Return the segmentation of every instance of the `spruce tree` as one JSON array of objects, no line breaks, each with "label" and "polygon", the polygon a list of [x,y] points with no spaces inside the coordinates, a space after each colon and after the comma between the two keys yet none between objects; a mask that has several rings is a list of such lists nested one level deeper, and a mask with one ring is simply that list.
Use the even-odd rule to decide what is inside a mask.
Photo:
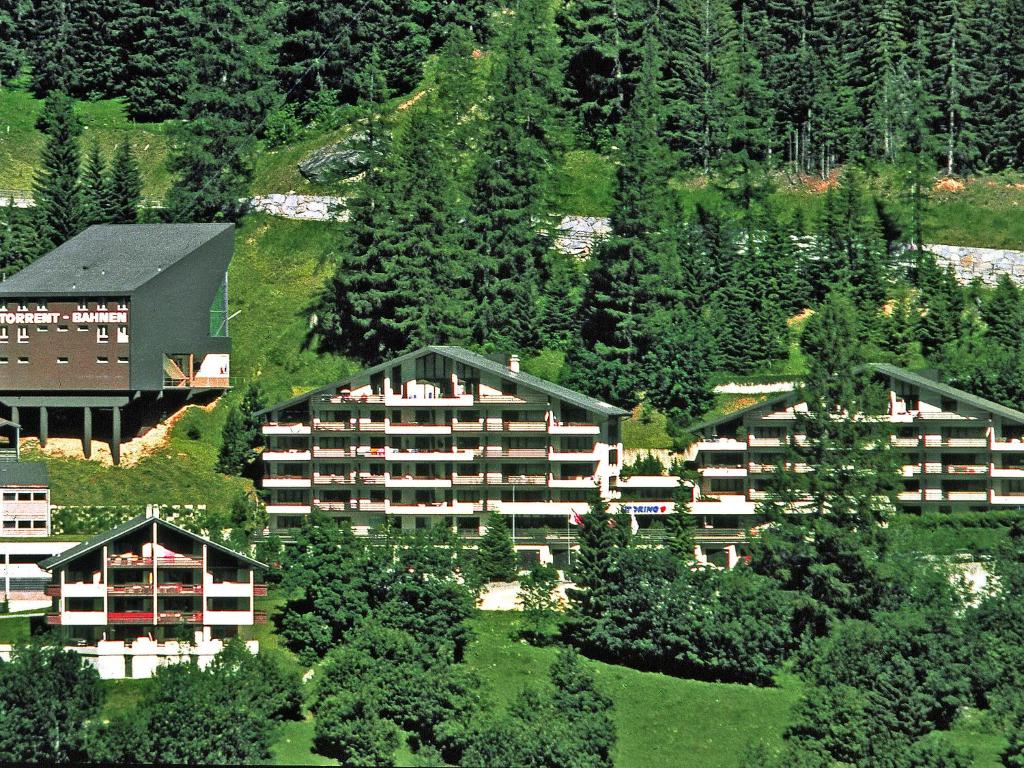
[{"label": "spruce tree", "polygon": [[659,65],[652,36],[648,35],[642,77],[620,132],[621,150],[610,236],[598,246],[592,258],[588,282],[581,308],[581,344],[570,350],[567,363],[570,384],[621,405],[633,405],[648,379],[643,362],[651,347],[665,342],[651,331],[652,320],[667,308],[674,307],[679,298],[678,220],[668,188],[669,168],[666,148],[660,134],[662,114],[656,79]]},{"label": "spruce tree", "polygon": [[44,98],[58,90],[69,94],[77,89],[78,81],[73,35],[73,22],[70,14],[72,6],[64,0],[38,0],[32,4],[29,38],[32,43],[25,46],[25,55],[31,71],[31,90],[39,98]]},{"label": "spruce tree", "polygon": [[22,0],[0,0],[0,87],[4,86],[8,80],[17,75],[20,70],[25,57],[24,48],[26,33],[28,10],[27,4]]},{"label": "spruce tree", "polygon": [[254,0],[233,0],[227,3],[214,0],[197,0],[187,13],[188,29],[193,41],[189,83],[184,96],[183,122],[175,133],[176,146],[167,163],[175,179],[165,201],[173,220],[181,222],[235,220],[243,210],[252,173],[252,155],[264,116],[278,101],[273,78],[275,51],[278,44],[276,6],[267,6]]},{"label": "spruce tree", "polygon": [[485,533],[480,539],[474,566],[475,574],[481,582],[507,582],[515,580],[518,570],[518,560],[508,522],[502,514],[492,513],[488,519]]},{"label": "spruce tree", "polygon": [[36,127],[44,133],[45,138],[33,189],[40,235],[47,247],[54,247],[79,233],[83,223],[83,200],[80,182],[80,157],[78,141],[82,128],[70,98],[60,91],[54,91],[47,97]]},{"label": "spruce tree", "polygon": [[70,4],[71,38],[76,69],[76,83],[71,93],[76,96],[89,99],[108,98],[120,93],[124,74],[125,40],[117,37],[117,28],[127,9],[125,0],[76,0]]},{"label": "spruce tree", "polygon": [[249,446],[244,423],[244,417],[239,407],[231,407],[228,412],[227,418],[222,433],[222,440],[216,467],[217,471],[230,475],[241,475],[249,459]]},{"label": "spruce tree", "polygon": [[176,0],[128,0],[117,26],[118,39],[125,53],[122,91],[125,97],[126,111],[133,120],[146,122],[170,119],[179,115],[188,81],[188,72],[191,47],[185,10],[188,6]]},{"label": "spruce tree", "polygon": [[559,145],[556,108],[561,96],[560,56],[551,5],[543,0],[519,0],[501,29],[495,49],[490,88],[491,97],[474,176],[469,224],[474,261],[472,291],[477,308],[473,340],[509,350],[534,349],[540,344],[541,316],[539,274],[551,242],[550,227],[542,229],[547,188]]},{"label": "spruce tree", "polygon": [[985,302],[981,306],[981,316],[987,326],[986,338],[1002,346],[1019,353],[1024,347],[1024,299],[1020,290],[1009,275],[1001,274],[995,288]]},{"label": "spruce tree", "polygon": [[141,201],[142,181],[138,165],[132,153],[130,141],[126,138],[116,146],[110,167],[107,203],[107,215],[112,223],[121,224],[135,223],[138,219],[138,209]]},{"label": "spruce tree", "polygon": [[109,206],[110,186],[106,165],[100,151],[98,143],[94,140],[87,155],[83,170],[82,189],[83,218],[82,224],[86,226],[111,222],[108,211]]},{"label": "spruce tree", "polygon": [[4,278],[17,272],[44,252],[46,246],[42,241],[37,228],[37,219],[31,209],[17,209],[8,201],[0,201],[0,278]]}]

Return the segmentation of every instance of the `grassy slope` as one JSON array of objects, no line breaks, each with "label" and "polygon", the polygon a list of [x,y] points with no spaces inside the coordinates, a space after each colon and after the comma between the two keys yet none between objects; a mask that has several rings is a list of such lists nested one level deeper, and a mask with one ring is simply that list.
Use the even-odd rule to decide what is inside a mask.
[{"label": "grassy slope", "polygon": [[[252,215],[238,229],[235,254],[229,273],[231,311],[241,313],[232,320],[233,372],[243,384],[257,374],[271,398],[290,396],[295,389],[305,389],[337,378],[349,363],[342,359],[302,349],[309,317],[306,307],[329,273],[329,254],[335,239],[334,225],[295,222]],[[49,459],[55,504],[131,504],[152,503],[206,504],[210,507],[227,507],[246,482],[213,471],[227,408],[223,402],[210,412],[192,408],[174,427],[168,446],[131,468],[102,466],[95,462]],[[194,425],[202,437],[193,441],[187,435]],[[227,402],[240,396],[237,391],[225,398]]]},{"label": "grassy slope", "polygon": [[[170,142],[167,135],[167,124],[142,124],[129,121],[120,102],[116,100],[103,100],[94,102],[79,102],[77,111],[84,127],[81,145],[84,154],[93,141],[97,141],[106,157],[110,157],[115,146],[126,139],[130,140],[141,167],[146,197],[163,195],[170,183],[170,176],[164,166]],[[0,189],[30,189],[42,144],[42,136],[35,128],[35,122],[42,108],[42,102],[21,89],[0,89]]]}]

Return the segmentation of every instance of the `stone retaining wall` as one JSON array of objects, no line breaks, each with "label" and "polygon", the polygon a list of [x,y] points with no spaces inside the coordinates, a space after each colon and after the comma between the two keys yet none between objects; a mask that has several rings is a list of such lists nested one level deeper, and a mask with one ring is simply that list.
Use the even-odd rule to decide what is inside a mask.
[{"label": "stone retaining wall", "polygon": [[291,219],[318,221],[335,220],[344,221],[347,217],[347,211],[343,210],[344,198],[339,197],[290,194],[273,194],[255,197],[250,200],[250,208],[254,211]]},{"label": "stone retaining wall", "polygon": [[939,262],[953,266],[958,281],[965,283],[978,279],[987,284],[995,284],[1001,274],[1007,274],[1017,285],[1024,285],[1024,251],[1000,249],[994,249],[938,244],[926,244],[923,248],[935,254]]}]

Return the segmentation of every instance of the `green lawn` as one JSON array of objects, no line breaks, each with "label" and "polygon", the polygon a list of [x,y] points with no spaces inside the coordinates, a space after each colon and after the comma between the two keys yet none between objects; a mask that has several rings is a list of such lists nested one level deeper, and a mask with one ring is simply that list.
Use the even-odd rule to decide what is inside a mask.
[{"label": "green lawn", "polygon": [[[162,196],[171,183],[165,163],[170,143],[166,123],[152,124],[130,122],[125,114],[123,104],[118,100],[102,100],[93,102],[78,102],[76,110],[84,126],[80,143],[83,156],[94,140],[98,143],[105,157],[109,159],[115,146],[126,139],[130,140],[142,173],[145,196]],[[41,133],[35,129],[35,123],[42,108],[42,102],[23,89],[16,87],[0,88],[0,189],[30,189],[43,142]]]},{"label": "green lawn", "polygon": [[[791,708],[799,696],[799,683],[788,677],[781,688],[763,689],[750,686],[696,682],[594,662],[588,662],[602,688],[613,698],[619,738],[614,757],[617,768],[674,768],[685,765],[706,768],[739,768],[742,751],[749,740],[763,740],[768,745],[778,745]],[[509,633],[516,616],[508,613],[480,613],[473,622],[477,635],[467,653],[467,663],[482,677],[484,690],[497,705],[506,705],[526,685],[546,685],[548,668],[556,653],[555,649],[534,647],[511,639]]]},{"label": "green lawn", "polygon": [[28,617],[15,614],[8,617],[0,614],[0,644],[10,644],[26,640],[30,637],[30,622]]}]

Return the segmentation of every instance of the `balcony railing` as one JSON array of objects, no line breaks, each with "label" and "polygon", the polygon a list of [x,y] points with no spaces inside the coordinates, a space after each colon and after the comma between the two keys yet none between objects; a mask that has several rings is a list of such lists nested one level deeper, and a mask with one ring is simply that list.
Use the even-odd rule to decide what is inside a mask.
[{"label": "balcony railing", "polygon": [[157,593],[160,595],[200,595],[204,592],[201,584],[165,583],[157,585]]},{"label": "balcony railing", "polygon": [[45,586],[43,591],[46,596],[53,597],[59,597],[61,594],[61,586],[58,584],[50,584]]},{"label": "balcony railing", "polygon": [[174,567],[201,568],[203,564],[202,557],[182,555],[166,555],[158,557],[158,565],[161,567]]},{"label": "balcony railing", "polygon": [[108,568],[134,568],[153,567],[153,557],[144,557],[132,554],[120,554],[108,557],[107,564]]},{"label": "balcony railing", "polygon": [[157,624],[203,624],[203,613],[198,611],[194,612],[159,612],[157,619]]},{"label": "balcony railing", "polygon": [[61,618],[60,614],[56,613],[47,613],[45,619],[47,625],[52,626],[57,626],[61,625]]},{"label": "balcony railing", "polygon": [[260,597],[268,595],[268,588],[266,584],[255,584],[253,587],[253,596]]},{"label": "balcony railing", "polygon": [[261,611],[254,611],[253,616],[254,623],[259,624],[263,624],[267,623],[268,617],[267,612]]},{"label": "balcony railing", "polygon": [[155,615],[151,612],[109,612],[107,615],[107,623],[113,625],[136,624],[152,624]]},{"label": "balcony railing", "polygon": [[142,583],[127,583],[123,584],[107,584],[107,593],[111,595],[151,595],[153,591],[153,585]]}]

